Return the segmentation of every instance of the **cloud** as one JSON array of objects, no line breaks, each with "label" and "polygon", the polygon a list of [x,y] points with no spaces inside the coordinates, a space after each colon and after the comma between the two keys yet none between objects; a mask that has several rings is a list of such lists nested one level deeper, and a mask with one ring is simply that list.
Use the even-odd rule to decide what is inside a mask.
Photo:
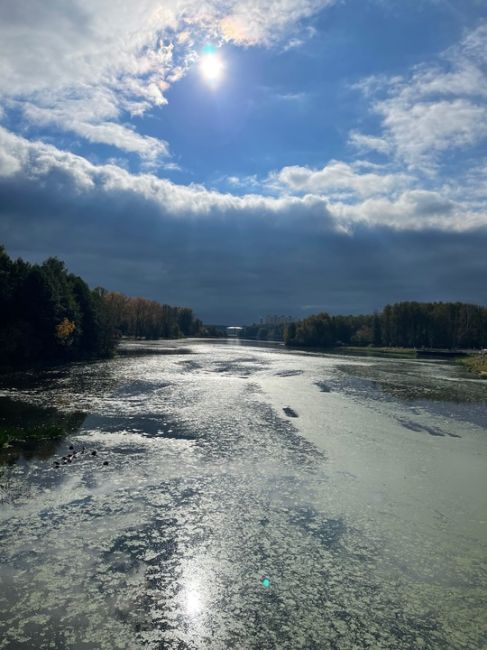
[{"label": "cloud", "polygon": [[487,203],[487,159],[485,159],[469,169],[459,180],[460,181],[452,185],[452,194],[460,199],[468,197],[469,204],[480,209],[484,208]]},{"label": "cloud", "polygon": [[360,165],[353,165],[338,161],[331,161],[321,169],[313,169],[301,166],[287,166],[270,176],[270,183],[290,190],[294,192],[304,193],[325,194],[330,197],[357,197],[361,198],[384,194],[395,194],[412,183],[413,179],[405,173],[382,173],[372,172],[360,173],[358,169]]},{"label": "cloud", "polygon": [[408,164],[424,164],[436,159],[438,154],[453,149],[464,148],[475,145],[487,136],[487,107],[464,99],[405,102],[402,96],[377,104],[376,110],[383,115],[383,125],[386,130],[389,142],[392,140],[391,148]]},{"label": "cloud", "polygon": [[445,152],[463,149],[477,145],[487,137],[487,23],[481,25],[465,37],[462,42],[444,52],[435,64],[416,66],[408,76],[374,77],[365,80],[358,86],[372,103],[372,110],[380,119],[381,134],[377,135],[364,134],[356,131],[351,132],[350,141],[362,150],[368,148],[384,154],[391,154],[408,165],[430,169],[440,163]]},{"label": "cloud", "polygon": [[[352,230],[355,224],[382,224],[399,229],[418,229],[431,228],[462,231],[487,225],[485,209],[475,211],[436,192],[417,190],[400,191],[409,181],[407,176],[400,174],[359,173],[346,163],[334,162],[317,173],[302,167],[287,167],[276,175],[280,182],[291,184],[303,191],[301,196],[285,195],[274,197],[256,193],[237,195],[210,190],[201,185],[179,185],[151,174],[133,174],[118,165],[94,165],[84,158],[41,142],[31,142],[0,127],[0,147],[3,175],[19,182],[26,181],[41,188],[46,195],[60,195],[59,200],[76,197],[80,204],[114,201],[123,206],[135,202],[148,206],[151,210],[173,218],[211,220],[236,220],[246,226],[265,220],[276,227],[323,230]],[[361,198],[352,205],[340,201],[340,194],[350,192]],[[396,193],[396,198],[363,198],[384,193]],[[330,197],[321,193],[325,187],[331,188]],[[358,170],[364,164],[359,162],[356,166]],[[334,190],[338,195],[333,199]]]},{"label": "cloud", "polygon": [[[264,44],[269,45],[279,40],[293,25],[295,30],[300,21],[314,14],[325,7],[335,4],[336,0],[243,0],[239,2],[225,3],[227,9],[226,13],[220,21],[220,28],[225,40],[229,40],[239,44],[250,45]],[[293,37],[288,40],[288,46],[294,47],[301,43],[301,39]],[[309,35],[309,29],[305,32]]]},{"label": "cloud", "polygon": [[470,209],[464,204],[459,203],[435,191],[423,190],[410,190],[403,193],[395,200],[388,198],[377,198],[369,199],[357,204],[334,204],[333,209],[333,214],[342,224],[355,224],[362,223],[371,226],[387,226],[394,229],[414,231],[431,230],[446,230],[452,233],[480,229],[487,227],[487,213],[484,205],[480,210]]},{"label": "cloud", "polygon": [[372,150],[384,154],[390,154],[392,149],[390,142],[384,137],[366,135],[356,131],[351,131],[349,138],[349,142],[360,151],[364,152]]},{"label": "cloud", "polygon": [[0,150],[0,177],[8,177],[13,175],[21,171],[22,165],[20,161],[13,155],[4,150]]},{"label": "cloud", "polygon": [[124,3],[122,10],[117,0],[53,0],[47,3],[33,0],[0,3],[0,94],[7,109],[28,102],[22,113],[30,124],[44,124],[75,133],[91,142],[109,144],[149,159],[168,155],[167,143],[141,135],[121,122],[125,113],[140,115],[150,108],[164,104],[168,88],[185,74],[198,57],[199,49],[208,38],[218,43],[231,42],[246,45],[270,45],[297,31],[300,21],[327,5],[333,4],[334,0],[214,0],[202,3],[197,0],[140,0]]},{"label": "cloud", "polygon": [[103,120],[97,121],[83,121],[80,114],[83,110],[77,110],[73,116],[69,104],[59,108],[43,108],[27,103],[23,108],[23,115],[28,119],[29,123],[38,126],[50,126],[54,125],[65,131],[74,133],[82,137],[89,142],[107,144],[127,152],[135,153],[147,161],[152,161],[169,156],[169,146],[166,141],[149,136],[138,134],[132,126]]},{"label": "cloud", "polygon": [[444,299],[481,300],[485,294],[482,280],[483,252],[487,243],[487,220],[484,212],[471,218],[461,204],[430,191],[406,190],[395,199],[373,198],[350,204],[333,202],[318,194],[272,197],[253,194],[238,196],[209,190],[200,185],[182,186],[149,174],[133,174],[116,165],[94,165],[83,158],[44,143],[31,142],[0,127],[0,238],[11,254],[37,260],[55,254],[66,260],[71,268],[93,284],[174,303],[192,305],[205,320],[246,322],[272,311],[300,316],[311,311],[303,306],[320,304],[334,312],[359,312],[381,307],[385,302],[402,299]]},{"label": "cloud", "polygon": [[310,220],[319,227],[330,228],[330,216],[325,199],[318,196],[272,198],[256,194],[237,196],[209,190],[200,185],[178,185],[150,174],[133,174],[116,165],[94,165],[84,158],[41,142],[31,142],[0,127],[0,152],[9,152],[4,176],[15,179],[16,183],[27,182],[49,197],[62,201],[72,199],[85,206],[86,201],[103,203],[113,200],[122,209],[129,203],[141,203],[154,212],[174,218],[188,219],[197,218],[201,220],[216,219],[245,219],[250,216],[254,219],[267,219],[276,226],[299,219],[301,227],[306,227],[306,220]]}]

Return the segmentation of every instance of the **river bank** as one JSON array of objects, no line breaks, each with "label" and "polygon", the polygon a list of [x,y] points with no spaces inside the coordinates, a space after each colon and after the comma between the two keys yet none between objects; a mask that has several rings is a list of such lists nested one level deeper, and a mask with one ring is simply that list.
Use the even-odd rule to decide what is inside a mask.
[{"label": "river bank", "polygon": [[371,356],[388,356],[393,357],[416,358],[416,350],[413,348],[393,347],[356,346],[341,346],[332,348],[331,351],[335,354],[343,354]]},{"label": "river bank", "polygon": [[487,379],[487,354],[473,354],[463,358],[456,361],[472,373],[478,376],[483,379]]}]

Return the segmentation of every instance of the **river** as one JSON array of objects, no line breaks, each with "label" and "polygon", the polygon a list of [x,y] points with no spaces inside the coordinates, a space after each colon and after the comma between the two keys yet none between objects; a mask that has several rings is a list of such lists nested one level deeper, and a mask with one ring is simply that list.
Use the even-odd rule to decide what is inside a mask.
[{"label": "river", "polygon": [[286,350],[279,345],[226,341],[189,340],[125,345],[119,358],[0,377],[0,414],[3,424],[15,421],[26,427],[59,427],[65,437],[22,444],[3,451],[0,479],[0,649],[9,649],[289,649],[483,649],[487,643],[487,467],[487,383],[467,376],[453,364],[439,361],[334,356]]}]

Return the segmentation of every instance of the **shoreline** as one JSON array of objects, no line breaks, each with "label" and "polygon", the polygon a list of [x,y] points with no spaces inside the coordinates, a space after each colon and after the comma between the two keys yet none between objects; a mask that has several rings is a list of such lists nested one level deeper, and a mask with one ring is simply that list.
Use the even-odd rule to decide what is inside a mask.
[{"label": "shoreline", "polygon": [[473,374],[482,379],[487,380],[487,354],[470,354],[464,358],[458,359],[457,358],[456,363],[460,365],[468,371],[469,373]]}]

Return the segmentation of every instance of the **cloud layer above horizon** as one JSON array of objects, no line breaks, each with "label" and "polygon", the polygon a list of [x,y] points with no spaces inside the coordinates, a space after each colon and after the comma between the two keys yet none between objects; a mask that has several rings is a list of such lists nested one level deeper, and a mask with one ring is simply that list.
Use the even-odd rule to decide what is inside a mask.
[{"label": "cloud layer above horizon", "polygon": [[[487,197],[487,17],[474,10],[462,26],[453,26],[447,43],[425,42],[422,60],[386,65],[381,52],[362,63],[344,36],[353,35],[352,2],[300,0],[211,2],[145,0],[126,4],[123,12],[113,0],[38,3],[21,0],[0,8],[0,238],[10,253],[35,260],[55,253],[91,283],[176,304],[189,304],[208,322],[248,322],[273,311],[301,316],[314,311],[356,312],[375,310],[390,301],[405,299],[486,301]],[[209,41],[227,58],[229,79],[219,88],[204,88],[195,71],[203,48]],[[396,13],[411,17],[394,2],[367,1],[367,20],[398,21]],[[343,57],[342,49],[350,55],[345,72],[332,72],[333,57]],[[452,3],[428,3],[448,18]],[[286,124],[295,128],[290,139]]]}]

